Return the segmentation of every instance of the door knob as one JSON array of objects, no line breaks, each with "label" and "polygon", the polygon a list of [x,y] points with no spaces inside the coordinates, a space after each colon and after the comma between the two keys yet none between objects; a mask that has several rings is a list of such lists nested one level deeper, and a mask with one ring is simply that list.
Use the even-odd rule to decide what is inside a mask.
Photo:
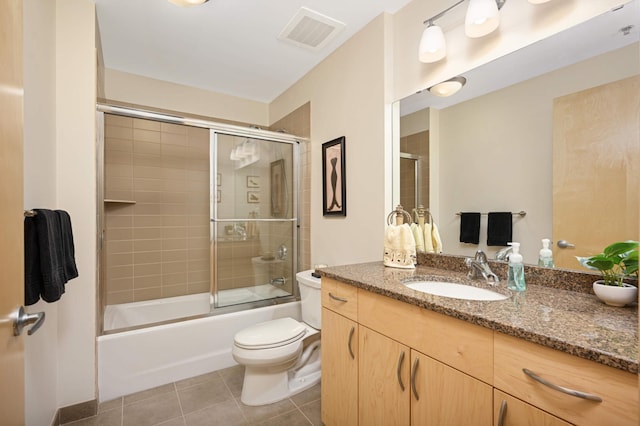
[{"label": "door knob", "polygon": [[557,246],[560,248],[574,248],[575,246],[575,245],[565,240],[560,240],[557,242]]},{"label": "door knob", "polygon": [[25,327],[31,324],[35,324],[27,332],[28,335],[32,335],[34,333],[40,328],[43,323],[45,319],[45,312],[31,313],[33,314],[26,313],[23,306],[20,306],[17,316],[14,322],[14,336],[19,336],[22,332]]}]

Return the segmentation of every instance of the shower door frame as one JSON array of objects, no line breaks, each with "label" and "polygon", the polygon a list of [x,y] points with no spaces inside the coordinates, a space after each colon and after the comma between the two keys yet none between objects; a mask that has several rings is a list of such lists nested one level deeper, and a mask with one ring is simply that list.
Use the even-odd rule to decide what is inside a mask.
[{"label": "shower door frame", "polygon": [[[218,158],[218,135],[239,136],[233,133],[210,129],[210,186],[211,190],[210,197],[210,233],[211,255],[210,274],[211,292],[213,299],[211,306],[211,312],[219,313],[239,311],[238,306],[243,306],[248,309],[288,302],[299,299],[299,290],[295,282],[295,275],[299,268],[299,233],[300,225],[299,216],[300,212],[299,201],[299,178],[300,174],[299,165],[300,161],[299,154],[299,140],[275,140],[268,136],[256,135],[251,138],[269,142],[292,144],[292,175],[293,190],[292,205],[293,213],[291,218],[255,219],[244,218],[218,219],[218,205],[215,194]],[[218,307],[219,297],[217,273],[218,267],[216,223],[234,223],[240,221],[261,223],[276,222],[291,222],[293,229],[292,239],[294,246],[292,252],[292,295],[246,302]]]},{"label": "shower door frame", "polygon": [[[147,119],[161,122],[210,129],[210,134],[219,133],[242,137],[294,144],[293,164],[293,188],[294,198],[293,209],[295,213],[294,228],[293,271],[293,280],[300,267],[300,258],[299,254],[300,246],[300,213],[299,196],[300,174],[299,144],[308,139],[284,133],[265,130],[253,127],[245,127],[157,112],[143,109],[126,107],[104,103],[96,103],[96,164],[97,244],[96,251],[97,269],[96,273],[98,282],[96,306],[99,313],[96,323],[96,331],[99,336],[155,326],[215,315],[252,309],[259,307],[279,304],[299,300],[299,290],[297,285],[293,283],[293,294],[290,296],[223,307],[214,309],[214,302],[210,306],[210,312],[206,314],[200,314],[154,323],[112,330],[104,331],[104,312],[106,305],[106,299],[104,282],[105,252],[103,248],[104,236],[104,137],[104,113],[134,118]],[[214,256],[213,247],[213,224],[210,220],[210,254],[212,261]],[[215,284],[212,269],[210,275],[210,293],[214,298],[218,295],[213,292]],[[215,205],[215,197],[212,198],[212,190],[215,196],[215,188],[210,188],[210,203]],[[210,172],[215,178],[215,173],[210,167]]]}]

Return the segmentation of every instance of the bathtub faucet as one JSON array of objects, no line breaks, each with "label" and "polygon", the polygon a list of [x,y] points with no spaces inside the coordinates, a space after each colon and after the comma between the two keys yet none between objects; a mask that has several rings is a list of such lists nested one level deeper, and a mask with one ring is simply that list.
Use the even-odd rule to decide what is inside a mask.
[{"label": "bathtub faucet", "polygon": [[270,284],[273,285],[281,286],[285,285],[286,279],[285,277],[275,277],[277,278],[273,278],[270,280]]}]

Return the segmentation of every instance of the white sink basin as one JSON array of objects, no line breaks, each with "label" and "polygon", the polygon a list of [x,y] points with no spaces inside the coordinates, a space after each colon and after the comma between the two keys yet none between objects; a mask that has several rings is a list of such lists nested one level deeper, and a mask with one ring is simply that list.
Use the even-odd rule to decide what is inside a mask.
[{"label": "white sink basin", "polygon": [[433,281],[413,281],[404,283],[405,286],[414,290],[434,295],[458,299],[482,301],[489,301],[506,300],[508,296],[486,289],[457,283]]}]

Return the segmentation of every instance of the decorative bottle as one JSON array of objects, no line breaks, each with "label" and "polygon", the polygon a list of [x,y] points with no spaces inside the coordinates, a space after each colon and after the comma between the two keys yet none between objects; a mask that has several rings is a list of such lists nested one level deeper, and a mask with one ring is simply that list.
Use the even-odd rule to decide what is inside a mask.
[{"label": "decorative bottle", "polygon": [[524,273],[523,256],[519,253],[520,243],[516,242],[512,242],[508,244],[512,246],[512,252],[509,256],[507,286],[510,290],[521,291],[526,291],[526,285]]},{"label": "decorative bottle", "polygon": [[542,248],[539,252],[538,266],[553,268],[554,266],[552,251],[549,246],[550,246],[550,240],[545,238],[541,240],[542,242]]}]

